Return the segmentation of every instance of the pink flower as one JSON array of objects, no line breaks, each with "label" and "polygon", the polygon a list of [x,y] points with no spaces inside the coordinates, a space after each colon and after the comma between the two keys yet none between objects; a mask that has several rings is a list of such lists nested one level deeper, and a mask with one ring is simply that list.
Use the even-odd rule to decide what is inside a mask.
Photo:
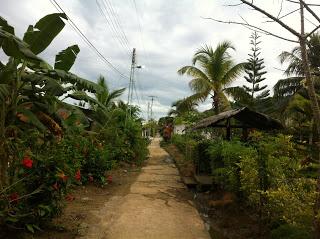
[{"label": "pink flower", "polygon": [[89,182],[93,182],[94,180],[93,176],[90,175],[88,178],[89,180]]}]

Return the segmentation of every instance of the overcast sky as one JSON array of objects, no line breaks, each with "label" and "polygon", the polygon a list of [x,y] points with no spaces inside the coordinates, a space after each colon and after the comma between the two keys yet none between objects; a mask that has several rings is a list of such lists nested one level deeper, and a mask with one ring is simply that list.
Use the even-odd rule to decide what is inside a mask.
[{"label": "overcast sky", "polygon": [[[220,41],[229,40],[234,44],[236,51],[230,52],[237,62],[245,61],[250,48],[249,42],[250,30],[239,26],[219,23],[209,20],[203,19],[203,17],[211,17],[224,20],[232,20],[241,21],[241,17],[252,23],[281,35],[296,40],[293,36],[273,23],[264,23],[268,20],[245,6],[227,7],[223,5],[239,3],[237,0],[135,0],[136,8],[133,0],[99,0],[97,5],[96,0],[57,0],[58,3],[67,14],[77,25],[103,55],[118,69],[125,75],[129,75],[131,62],[130,55],[133,47],[137,48],[137,63],[146,67],[136,70],[136,85],[137,93],[134,98],[134,102],[142,108],[144,118],[146,118],[147,102],[151,100],[148,96],[153,95],[157,97],[154,103],[153,111],[156,118],[166,115],[172,102],[192,94],[187,86],[190,78],[178,76],[176,71],[181,67],[190,64],[192,56],[197,49],[205,44],[211,45],[214,49]],[[46,51],[41,54],[42,58],[53,65],[55,54],[73,44],[78,44],[81,49],[75,64],[70,71],[89,80],[95,81],[100,74],[106,77],[109,86],[113,89],[128,86],[129,80],[119,76],[116,72],[106,65],[86,44],[68,23]],[[0,13],[16,30],[16,35],[22,37],[29,24],[34,24],[43,16],[57,11],[49,0],[0,0],[1,5]],[[262,55],[265,59],[266,70],[268,71],[266,83],[270,88],[280,79],[284,77],[281,71],[275,68],[285,68],[279,64],[278,55],[285,50],[291,50],[296,44],[283,41],[270,36],[262,35]],[[259,6],[277,16],[281,5],[281,0],[256,0]],[[297,14],[293,14],[282,20],[299,31],[299,18]],[[295,4],[285,3],[282,8],[283,15],[297,8]],[[245,83],[243,77],[239,77],[233,85],[241,85]],[[126,36],[129,44],[125,44],[119,33],[123,31]],[[210,103],[201,104],[200,110],[210,109]],[[102,15],[99,9],[99,3],[106,17]],[[116,15],[119,23],[109,24],[114,21]],[[312,22],[317,22],[310,16],[306,17]],[[312,24],[308,22],[308,29],[312,29]],[[127,91],[122,99],[127,99]],[[319,1],[315,0],[307,3],[316,3]],[[110,17],[107,11],[110,7]],[[111,14],[113,9],[115,15]]]}]

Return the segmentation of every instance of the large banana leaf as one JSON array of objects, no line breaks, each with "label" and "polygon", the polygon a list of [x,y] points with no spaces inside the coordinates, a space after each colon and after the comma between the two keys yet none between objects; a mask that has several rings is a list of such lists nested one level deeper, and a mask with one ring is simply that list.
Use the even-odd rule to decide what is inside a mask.
[{"label": "large banana leaf", "polygon": [[82,91],[78,91],[71,94],[68,94],[68,98],[69,97],[76,100],[83,101],[88,102],[86,103],[94,104],[99,106],[103,109],[107,111],[108,110],[105,106],[95,99],[86,94],[86,93]]},{"label": "large banana leaf", "polygon": [[17,111],[18,118],[26,123],[27,123],[31,124],[35,126],[41,130],[46,130],[46,128],[40,121],[34,113],[28,109],[27,109],[23,107],[19,107],[18,106]]},{"label": "large banana leaf", "polygon": [[4,100],[10,95],[9,86],[10,85],[4,84],[0,84],[0,102],[6,101]]},{"label": "large banana leaf", "polygon": [[99,85],[94,82],[81,78],[76,75],[66,71],[57,69],[53,70],[46,70],[44,69],[40,72],[47,76],[57,79],[61,80],[62,83],[70,83],[75,87],[73,88],[79,91],[84,90],[94,93],[99,92],[103,90]]},{"label": "large banana leaf", "polygon": [[33,85],[37,85],[41,87],[41,91],[44,92],[46,92],[46,94],[50,94],[56,96],[60,96],[67,92],[65,89],[57,80],[44,75],[32,73],[31,74],[27,74],[22,77],[22,81],[32,83]]},{"label": "large banana leaf", "polygon": [[73,45],[60,52],[56,55],[54,68],[66,71],[69,71],[73,65],[76,59],[77,55],[80,51],[78,45]]},{"label": "large banana leaf", "polygon": [[43,60],[42,59],[36,56],[29,48],[28,44],[12,34],[8,32],[7,32],[0,28],[0,38],[3,50],[7,56],[11,56],[17,59],[22,59],[29,60],[35,62],[40,62]]},{"label": "large banana leaf", "polygon": [[1,29],[3,29],[5,31],[10,33],[14,35],[15,34],[14,32],[14,28],[10,25],[8,23],[5,19],[0,16],[0,25]]},{"label": "large banana leaf", "polygon": [[28,28],[27,31],[24,35],[24,36],[23,40],[29,44],[30,48],[33,53],[38,54],[40,53],[48,47],[53,40],[60,32],[64,27],[65,25],[64,21],[61,19],[67,19],[66,15],[62,13],[56,13],[48,15],[47,15],[39,20],[35,25],[34,28],[31,24]]}]

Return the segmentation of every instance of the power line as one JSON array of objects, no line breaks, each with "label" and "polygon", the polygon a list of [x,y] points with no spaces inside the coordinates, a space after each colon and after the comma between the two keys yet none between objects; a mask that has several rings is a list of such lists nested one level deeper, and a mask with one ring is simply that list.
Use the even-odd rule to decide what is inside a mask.
[{"label": "power line", "polygon": [[129,48],[130,50],[130,44],[126,35],[123,29],[121,22],[119,21],[119,17],[117,13],[115,11],[111,2],[109,1],[111,0],[106,0],[109,4],[110,6],[111,12],[114,17],[116,24],[119,28],[122,34],[126,44]]},{"label": "power line", "polygon": [[56,1],[57,0],[50,0],[51,4],[60,12],[64,13],[67,16],[68,20],[69,23],[72,27],[86,43],[100,58],[102,60],[111,68],[116,72],[122,77],[125,78],[130,78],[124,74],[118,69],[108,60],[106,58],[92,43],[86,36],[73,21],[66,13],[62,8]]},{"label": "power line", "polygon": [[133,1],[134,9],[135,7],[136,16],[138,24],[138,26],[140,34],[140,39],[142,47],[146,57],[146,60],[149,64],[149,59],[148,54],[145,47],[143,34],[143,30],[142,25],[140,20],[140,16],[137,5],[135,0],[131,0]]},{"label": "power line", "polygon": [[[110,23],[108,18],[105,14],[101,6],[98,2],[97,0],[96,1],[96,5],[97,3],[98,9],[99,9],[102,16],[103,17],[104,17],[110,30],[114,32],[115,37],[117,37],[117,31],[112,28],[112,24]],[[124,54],[130,56],[130,53],[126,51],[128,49],[124,50],[123,49],[122,47],[126,48],[128,47],[124,46],[122,42],[118,39],[117,43],[118,43],[120,47],[120,51],[121,49],[123,53],[124,51]]]},{"label": "power line", "polygon": [[112,12],[111,8],[107,2],[103,0],[102,3],[102,5],[106,13],[106,15],[104,12],[101,7],[101,6],[98,1],[99,0],[96,0],[96,3],[100,9],[100,10],[104,16],[109,26],[111,31],[113,31],[119,42],[122,46],[123,47],[127,49],[129,56],[130,54],[130,48],[125,39],[126,39],[126,35],[125,37],[123,32],[123,34],[119,33],[116,22],[115,18],[112,18]]}]

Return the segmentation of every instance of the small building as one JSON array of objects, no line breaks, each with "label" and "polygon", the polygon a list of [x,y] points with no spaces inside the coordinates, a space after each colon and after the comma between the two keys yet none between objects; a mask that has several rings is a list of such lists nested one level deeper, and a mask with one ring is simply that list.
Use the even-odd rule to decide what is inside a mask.
[{"label": "small building", "polygon": [[190,130],[197,130],[210,127],[217,128],[226,128],[226,139],[229,140],[231,139],[231,128],[239,128],[243,130],[243,138],[246,139],[248,135],[248,129],[272,130],[279,129],[283,129],[281,122],[266,115],[252,110],[244,106],[243,108],[226,111],[221,113],[217,115],[211,116],[201,120],[192,126]]}]

